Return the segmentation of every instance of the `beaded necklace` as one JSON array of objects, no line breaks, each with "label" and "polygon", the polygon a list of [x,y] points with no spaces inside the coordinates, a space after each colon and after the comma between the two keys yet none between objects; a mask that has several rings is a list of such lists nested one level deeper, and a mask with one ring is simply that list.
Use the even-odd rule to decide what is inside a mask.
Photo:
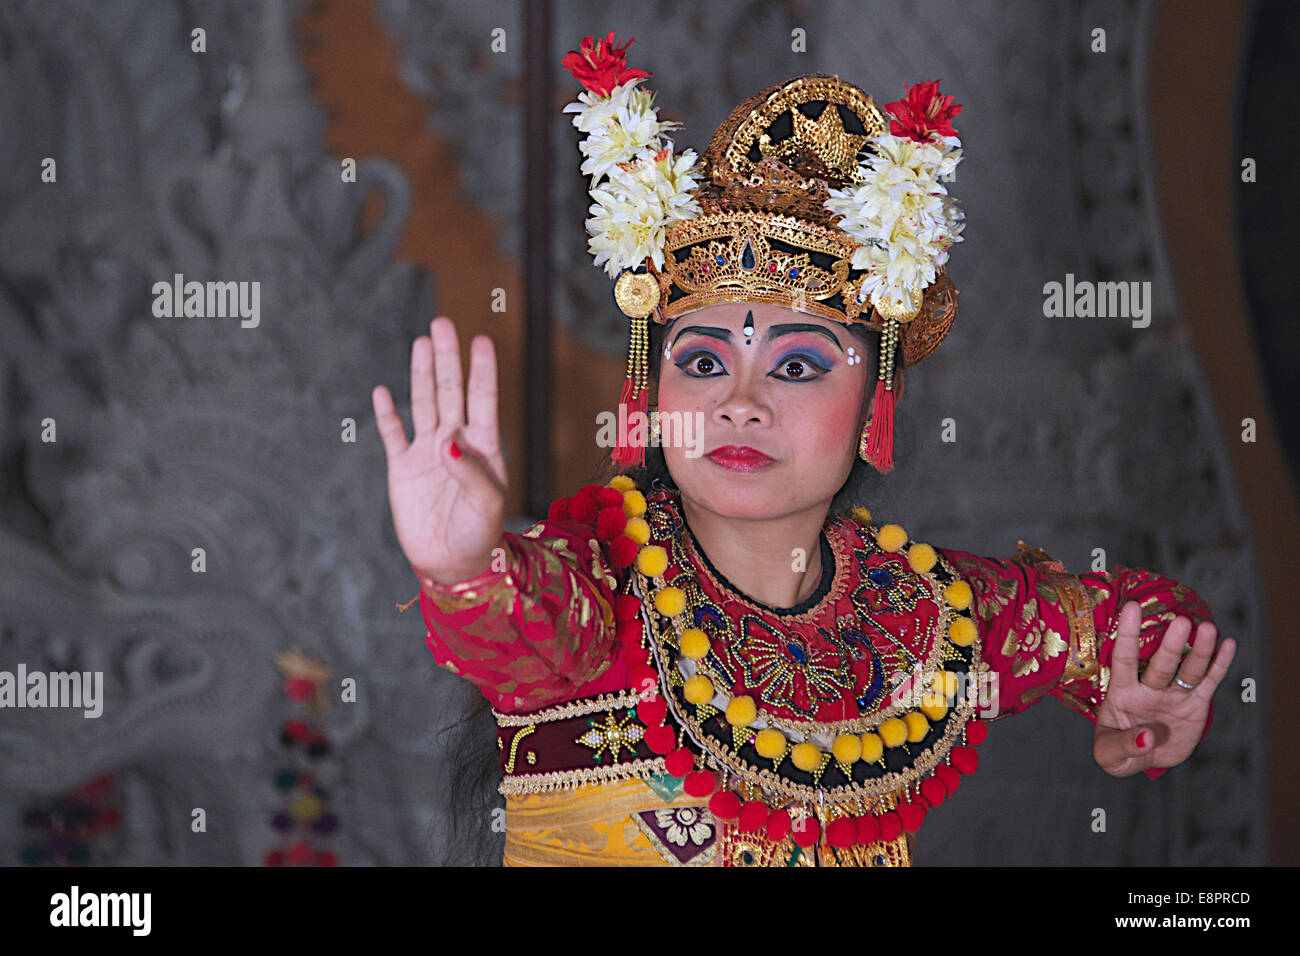
[{"label": "beaded necklace", "polygon": [[[903,831],[916,832],[928,811],[956,792],[962,778],[978,769],[977,746],[987,738],[987,724],[973,715],[969,703],[951,704],[957,692],[958,674],[942,668],[924,677],[918,689],[919,704],[887,717],[866,732],[829,735],[776,728],[749,694],[732,694],[708,676],[706,660],[713,648],[708,634],[688,620],[686,591],[663,580],[670,558],[664,546],[652,544],[646,498],[629,476],[619,475],[603,486],[593,484],[553,503],[547,517],[593,522],[615,569],[629,569],[629,591],[636,580],[642,592],[615,595],[614,615],[621,656],[629,668],[632,689],[640,691],[636,717],[645,724],[644,741],[692,798],[707,799],[710,812],[719,820],[735,820],[740,832],[764,832],[773,843],[789,836],[806,851],[823,839],[828,847],[844,849],[897,839]],[[979,663],[978,630],[969,613],[974,598],[969,585],[944,563],[940,622],[947,620],[946,641],[971,669]],[[939,585],[940,578],[929,574],[941,560],[930,544],[911,543],[903,528],[893,523],[874,530],[865,508],[854,508],[853,516],[884,553],[904,553],[912,570]],[[838,788],[810,786],[791,779],[790,766],[815,783],[832,764],[845,782]],[[911,763],[899,764],[909,745],[933,738],[936,726],[945,732]],[[733,744],[706,730],[700,713],[715,714],[714,726],[725,726]],[[759,768],[738,756],[745,744],[768,766]],[[889,760],[904,768],[888,775],[868,765],[884,768]],[[693,719],[685,711],[686,703],[697,708]],[[662,623],[648,628],[655,614]]]}]

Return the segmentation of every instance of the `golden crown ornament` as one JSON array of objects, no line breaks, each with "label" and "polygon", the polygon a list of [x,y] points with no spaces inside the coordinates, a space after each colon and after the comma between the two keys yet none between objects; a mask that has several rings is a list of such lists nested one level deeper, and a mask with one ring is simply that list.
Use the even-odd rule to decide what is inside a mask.
[{"label": "golden crown ornament", "polygon": [[[615,282],[615,301],[631,322],[627,371],[620,398],[620,417],[647,409],[649,321],[665,323],[689,312],[720,302],[769,302],[848,325],[861,324],[880,333],[880,364],[865,456],[882,474],[893,468],[893,420],[904,368],[927,358],[948,334],[955,319],[957,291],[944,271],[949,247],[962,239],[964,213],[942,183],[952,180],[963,150],[950,121],[963,108],[938,90],[938,81],[908,85],[906,97],[880,108],[864,90],[837,77],[818,74],[798,76],[755,93],[739,105],[716,130],[701,158],[689,149],[677,153],[665,134],[679,124],[660,122],[652,94],[637,87],[653,74],[626,66],[627,41],[619,48],[612,30],[602,41],[589,37],[562,62],[585,89],[565,110],[581,133],[582,171],[592,178],[588,249]],[[619,465],[644,464],[644,446],[619,441],[611,457]]]}]

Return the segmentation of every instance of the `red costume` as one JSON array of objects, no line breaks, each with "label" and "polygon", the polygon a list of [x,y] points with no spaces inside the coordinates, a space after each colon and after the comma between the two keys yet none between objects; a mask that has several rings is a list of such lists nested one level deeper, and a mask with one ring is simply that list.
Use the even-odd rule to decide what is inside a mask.
[{"label": "red costume", "polygon": [[[552,508],[553,517],[504,539],[504,567],[451,587],[425,587],[420,600],[435,661],[479,686],[497,713],[507,820],[507,863],[819,863],[825,865],[909,865],[914,832],[926,812],[956,792],[963,774],[974,772],[985,724],[1022,710],[1048,693],[1092,719],[1106,688],[1119,608],[1130,599],[1141,604],[1140,659],[1149,658],[1174,615],[1209,621],[1209,611],[1191,588],[1148,571],[1126,567],[1074,576],[1033,548],[1004,561],[936,547],[932,568],[925,568],[925,545],[887,543],[863,515],[830,517],[822,530],[823,572],[818,590],[800,607],[778,610],[752,602],[711,569],[681,518],[676,492],[628,493],[630,513],[643,504],[650,537],[638,551],[663,547],[668,564],[653,578],[612,552],[625,526],[600,534],[593,497],[624,498],[617,488],[593,486]],[[795,766],[792,743],[777,757],[762,757],[754,746],[760,727],[731,725],[719,701],[692,704],[683,694],[690,663],[672,618],[705,632],[710,669],[731,699],[748,697],[761,707],[769,728],[829,743],[812,771]],[[891,716],[907,735],[848,761],[837,759],[836,741],[881,737]],[[952,673],[962,687],[924,709],[917,674]],[[666,586],[682,590],[686,605],[670,618],[657,610],[652,594]],[[686,792],[690,774],[720,775],[703,795]],[[979,638],[963,647],[958,619],[973,622]],[[970,584],[970,602],[949,590],[960,579]],[[617,797],[586,797],[613,788]]]}]

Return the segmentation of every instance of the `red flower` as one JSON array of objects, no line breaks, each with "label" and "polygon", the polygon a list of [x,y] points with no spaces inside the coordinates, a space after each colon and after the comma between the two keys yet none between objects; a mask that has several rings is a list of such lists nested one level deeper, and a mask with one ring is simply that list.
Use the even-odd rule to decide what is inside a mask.
[{"label": "red flower", "polygon": [[893,118],[890,124],[890,134],[909,137],[920,142],[928,140],[932,131],[938,132],[941,136],[957,136],[951,121],[964,107],[953,102],[954,97],[938,93],[938,86],[941,80],[928,81],[908,86],[906,98],[884,105]]},{"label": "red flower", "polygon": [[580,51],[571,51],[562,58],[562,66],[572,74],[590,92],[605,97],[614,88],[631,79],[651,77],[651,73],[638,69],[628,69],[626,65],[626,48],[635,38],[630,38],[620,47],[615,47],[615,31],[611,31],[603,40],[597,41],[590,35],[582,41]]}]

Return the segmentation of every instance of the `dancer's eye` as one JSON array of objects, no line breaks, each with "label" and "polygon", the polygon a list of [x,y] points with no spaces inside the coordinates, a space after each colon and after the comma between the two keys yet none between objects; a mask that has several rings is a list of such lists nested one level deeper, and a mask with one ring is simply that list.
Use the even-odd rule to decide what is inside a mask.
[{"label": "dancer's eye", "polygon": [[830,370],[828,364],[805,351],[784,356],[770,375],[774,377],[788,381],[814,381]]},{"label": "dancer's eye", "polygon": [[714,377],[727,373],[720,360],[714,353],[706,349],[699,349],[688,353],[675,364],[686,374],[692,377]]}]

